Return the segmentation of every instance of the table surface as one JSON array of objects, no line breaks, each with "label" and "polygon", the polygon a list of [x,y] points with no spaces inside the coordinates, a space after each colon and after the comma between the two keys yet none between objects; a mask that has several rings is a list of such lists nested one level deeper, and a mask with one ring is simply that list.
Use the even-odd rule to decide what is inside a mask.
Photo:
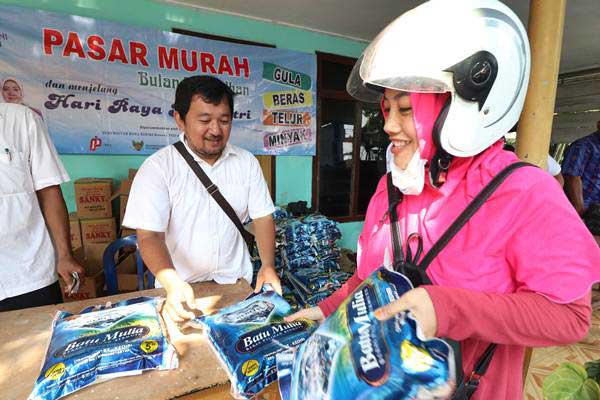
[{"label": "table surface", "polygon": [[[68,396],[69,400],[84,399],[88,400],[125,399],[150,399],[154,400],[171,399],[200,391],[207,388],[228,383],[228,377],[216,355],[204,335],[198,330],[179,326],[166,318],[165,320],[169,336],[179,355],[179,369],[168,371],[147,371],[140,375],[116,379],[87,387]],[[4,399],[24,400],[29,395],[40,372],[51,333],[51,326],[54,315],[60,310],[76,313],[88,306],[142,296],[165,296],[164,289],[152,289],[143,291],[56,305],[0,313],[0,397]],[[214,282],[192,284],[201,312],[208,313],[243,300],[252,290],[244,280],[232,285],[220,285]]]}]

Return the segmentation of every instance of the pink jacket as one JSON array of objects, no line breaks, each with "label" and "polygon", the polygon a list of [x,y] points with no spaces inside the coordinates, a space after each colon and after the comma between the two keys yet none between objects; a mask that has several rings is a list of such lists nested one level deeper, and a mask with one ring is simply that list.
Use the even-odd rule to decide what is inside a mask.
[{"label": "pink jacket", "polygon": [[[438,335],[462,341],[464,373],[470,373],[476,361],[491,341],[500,344],[474,399],[522,399],[522,364],[524,347],[554,345],[577,341],[587,333],[590,317],[589,292],[592,284],[600,280],[600,250],[555,180],[543,170],[526,166],[513,172],[452,240],[431,264],[427,272],[435,286],[425,286],[433,301],[438,321]],[[420,196],[405,196],[397,208],[403,244],[410,233],[417,232],[423,236],[425,254],[466,206],[499,171],[518,159],[513,153],[502,150],[502,143],[498,142],[477,156],[466,158],[454,158],[447,181],[438,191],[427,182]],[[393,255],[389,225],[386,180],[383,176],[370,202],[358,246],[358,267],[354,276],[340,290],[318,305],[326,315],[332,313],[340,302],[374,270],[383,264],[385,249]],[[422,157],[430,160],[434,150],[431,138],[432,127],[447,95],[412,93],[411,99]]]}]

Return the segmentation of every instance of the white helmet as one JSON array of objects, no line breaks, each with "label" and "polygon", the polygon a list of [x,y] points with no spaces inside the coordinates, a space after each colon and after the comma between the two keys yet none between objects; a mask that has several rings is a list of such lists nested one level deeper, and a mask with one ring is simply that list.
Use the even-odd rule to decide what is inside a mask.
[{"label": "white helmet", "polygon": [[347,90],[354,97],[365,102],[380,102],[382,88],[416,92],[451,92],[450,103],[444,120],[438,122],[438,130],[434,139],[446,152],[453,156],[466,157],[478,154],[502,137],[517,122],[523,106],[528,85],[530,66],[530,50],[526,32],[520,20],[507,6],[496,0],[431,0],[400,16],[383,30],[365,50],[355,65],[347,83]]}]

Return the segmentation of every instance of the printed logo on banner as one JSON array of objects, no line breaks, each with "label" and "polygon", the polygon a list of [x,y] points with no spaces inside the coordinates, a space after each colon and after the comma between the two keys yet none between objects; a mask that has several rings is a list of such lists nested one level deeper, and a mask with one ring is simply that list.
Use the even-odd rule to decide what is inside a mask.
[{"label": "printed logo on banner", "polygon": [[296,129],[285,130],[281,132],[274,133],[264,136],[263,140],[264,150],[272,150],[284,147],[287,147],[301,144],[310,143],[312,139],[312,132],[310,128],[294,128]]},{"label": "printed logo on banner", "polygon": [[311,116],[309,112],[285,111],[263,110],[263,125],[276,126],[309,126],[311,122]]},{"label": "printed logo on banner", "polygon": [[97,136],[94,136],[94,137],[90,139],[89,150],[92,151],[96,151],[97,149],[98,148],[102,146],[102,139]]},{"label": "printed logo on banner", "polygon": [[304,107],[311,106],[312,104],[312,93],[308,91],[293,90],[291,91],[286,91],[268,92],[263,95],[263,103],[265,109],[280,109]]},{"label": "printed logo on banner", "polygon": [[144,145],[144,141],[138,141],[132,140],[132,146],[136,151],[140,151],[143,149]]}]

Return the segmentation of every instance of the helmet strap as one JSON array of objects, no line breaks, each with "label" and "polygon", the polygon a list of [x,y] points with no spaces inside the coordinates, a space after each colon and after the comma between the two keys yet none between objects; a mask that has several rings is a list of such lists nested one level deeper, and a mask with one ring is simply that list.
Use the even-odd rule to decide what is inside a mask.
[{"label": "helmet strap", "polygon": [[441,144],[440,135],[451,104],[451,96],[449,96],[435,121],[432,131],[432,137],[436,150],[430,164],[429,168],[430,182],[434,187],[438,189],[446,182],[448,173],[453,156],[444,150]]},{"label": "helmet strap", "polygon": [[453,156],[448,153],[442,149],[440,150],[438,149],[431,160],[431,164],[429,169],[430,179],[431,184],[438,190],[446,181],[448,172]]}]

